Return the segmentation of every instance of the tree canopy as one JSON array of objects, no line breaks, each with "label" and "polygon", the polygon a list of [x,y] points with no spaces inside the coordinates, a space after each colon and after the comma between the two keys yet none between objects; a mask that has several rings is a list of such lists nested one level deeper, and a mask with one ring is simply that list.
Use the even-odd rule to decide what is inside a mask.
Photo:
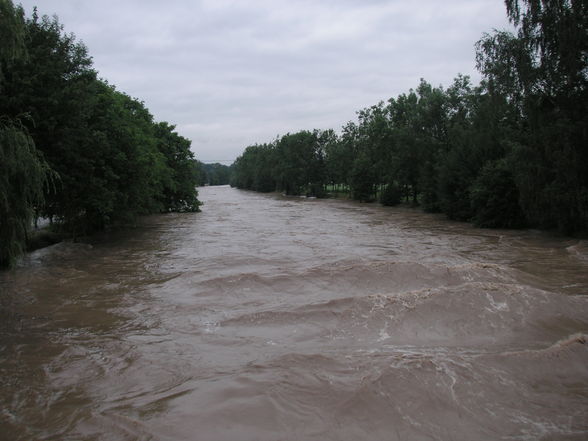
[{"label": "tree canopy", "polygon": [[230,183],[231,171],[231,167],[229,166],[218,163],[199,163],[200,177],[200,185],[210,185],[214,186],[219,185],[227,185]]},{"label": "tree canopy", "polygon": [[483,227],[515,227],[530,226],[561,231],[568,234],[588,232],[588,4],[582,1],[506,0],[506,12],[516,32],[497,31],[484,35],[476,45],[476,61],[483,78],[479,85],[473,85],[467,76],[458,75],[448,88],[436,87],[423,80],[415,89],[357,112],[358,118],[346,124],[338,134],[333,131],[304,131],[284,136],[271,143],[248,147],[234,164],[232,185],[262,191],[282,191],[287,194],[321,195],[344,187],[354,199],[368,201],[380,198],[382,203],[392,205],[404,200],[430,211],[445,212],[450,219],[469,221]]},{"label": "tree canopy", "polygon": [[190,149],[190,141],[175,132],[175,127],[165,122],[156,122],[144,103],[122,92],[98,77],[87,49],[73,34],[66,33],[56,17],[39,17],[36,11],[27,19],[22,7],[15,7],[10,0],[0,0],[0,35],[3,43],[0,48],[0,169],[0,265],[9,265],[24,248],[33,216],[48,217],[62,233],[75,237],[132,221],[138,215],[156,212],[177,211],[198,211],[199,204],[196,187],[199,181],[197,163]]}]

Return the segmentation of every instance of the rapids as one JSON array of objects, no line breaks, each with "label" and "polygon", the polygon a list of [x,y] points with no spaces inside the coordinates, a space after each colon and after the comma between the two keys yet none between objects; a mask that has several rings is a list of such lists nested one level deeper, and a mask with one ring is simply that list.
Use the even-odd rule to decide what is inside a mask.
[{"label": "rapids", "polygon": [[196,440],[200,441],[393,440],[588,440],[588,244],[579,240],[553,237],[537,231],[483,230],[408,208],[389,208],[340,200],[321,200],[252,193],[224,187],[201,187],[202,213],[148,216],[133,230],[93,238],[91,243],[63,243],[29,254],[15,270],[0,273],[0,440]]}]

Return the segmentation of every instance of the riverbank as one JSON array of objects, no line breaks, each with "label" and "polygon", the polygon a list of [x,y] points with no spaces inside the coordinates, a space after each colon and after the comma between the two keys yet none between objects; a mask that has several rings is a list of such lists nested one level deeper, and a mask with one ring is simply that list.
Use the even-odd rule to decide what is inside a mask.
[{"label": "riverbank", "polygon": [[66,239],[67,235],[53,231],[49,227],[45,227],[31,232],[28,237],[26,251],[30,252],[56,244]]}]

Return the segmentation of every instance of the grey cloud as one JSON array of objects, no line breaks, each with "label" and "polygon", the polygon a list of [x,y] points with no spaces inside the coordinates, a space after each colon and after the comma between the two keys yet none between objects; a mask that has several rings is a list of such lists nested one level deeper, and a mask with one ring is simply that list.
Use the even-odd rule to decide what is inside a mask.
[{"label": "grey cloud", "polygon": [[[120,89],[145,101],[156,118],[176,124],[180,133],[193,140],[193,149],[200,159],[233,159],[250,143],[272,141],[276,135],[307,128],[339,128],[355,116],[355,111],[416,87],[421,76],[434,85],[448,85],[459,72],[475,77],[473,45],[483,32],[507,26],[503,3],[496,0],[422,0],[417,3],[403,0],[318,0],[313,1],[261,0],[236,1],[224,0],[171,0],[166,2],[138,0],[87,2],[74,2],[66,0],[43,0],[39,13],[57,14],[66,28],[86,43],[101,75]],[[24,0],[23,5],[29,14],[36,0]]]}]

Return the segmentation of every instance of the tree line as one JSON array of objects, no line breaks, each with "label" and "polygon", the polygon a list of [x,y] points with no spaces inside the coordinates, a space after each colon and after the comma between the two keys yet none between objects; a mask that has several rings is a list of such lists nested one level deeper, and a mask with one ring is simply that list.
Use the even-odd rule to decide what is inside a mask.
[{"label": "tree line", "polygon": [[212,186],[221,185],[228,185],[230,182],[231,173],[231,169],[229,166],[218,163],[205,163],[198,161],[199,169],[199,185],[202,186],[208,185]]},{"label": "tree line", "polygon": [[558,230],[567,234],[588,232],[588,6],[585,1],[505,0],[506,11],[516,33],[501,31],[483,35],[476,45],[476,62],[483,79],[475,86],[468,77],[459,75],[448,88],[435,87],[423,80],[415,89],[357,112],[358,118],[346,124],[339,134],[330,129],[289,133],[270,142],[247,147],[233,165],[232,186],[264,192],[279,191],[293,195],[303,194],[321,197],[338,190],[347,190],[352,198],[364,201],[380,200],[384,205],[395,205],[404,200],[422,206],[426,211],[446,213],[450,219],[470,221],[481,227],[534,227]]},{"label": "tree line", "polygon": [[98,77],[86,48],[73,34],[66,33],[56,17],[39,17],[35,8],[31,18],[27,18],[22,6],[14,6],[11,0],[0,0],[0,143],[0,266],[9,266],[26,247],[31,225],[35,217],[49,218],[60,233],[74,237],[130,222],[141,214],[171,211],[197,211],[200,204],[195,188],[198,183],[198,165],[190,148],[190,141],[177,133],[173,124],[156,121],[143,102],[129,96]]}]

